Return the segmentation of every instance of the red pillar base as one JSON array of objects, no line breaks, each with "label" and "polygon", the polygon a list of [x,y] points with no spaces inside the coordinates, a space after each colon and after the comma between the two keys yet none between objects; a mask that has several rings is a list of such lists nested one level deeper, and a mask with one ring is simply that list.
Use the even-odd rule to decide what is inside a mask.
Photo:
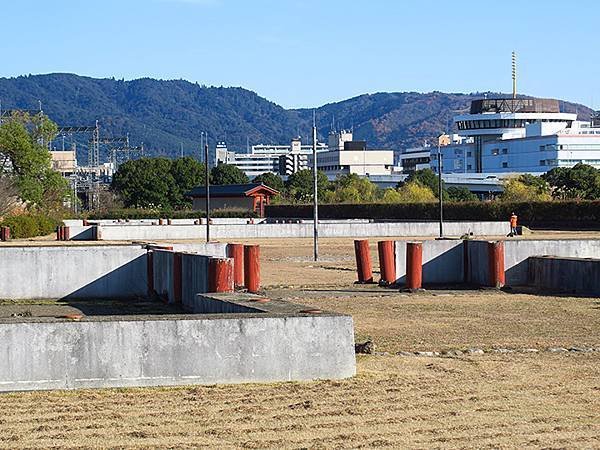
[{"label": "red pillar base", "polygon": [[417,290],[422,288],[422,243],[418,242],[408,242],[406,249],[406,288],[410,290]]},{"label": "red pillar base", "polygon": [[355,254],[357,267],[358,283],[373,283],[372,266],[368,240],[355,240],[354,243]]}]

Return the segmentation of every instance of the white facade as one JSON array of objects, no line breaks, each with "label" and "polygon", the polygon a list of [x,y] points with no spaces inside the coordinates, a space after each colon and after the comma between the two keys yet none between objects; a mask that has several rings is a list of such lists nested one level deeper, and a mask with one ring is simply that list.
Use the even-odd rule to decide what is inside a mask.
[{"label": "white facade", "polygon": [[430,168],[430,162],[431,148],[428,144],[421,147],[409,148],[400,152],[395,152],[394,157],[394,171],[400,173],[411,173],[420,170]]},{"label": "white facade", "polygon": [[[571,167],[578,163],[584,163],[600,168],[600,127],[594,127],[591,123],[577,121],[577,115],[557,112],[558,102],[554,108],[548,108],[549,103],[544,105],[546,110],[535,112],[482,112],[455,117],[455,122],[461,135],[471,139],[441,147],[443,173],[544,173],[555,167]],[[431,166],[437,173],[437,147],[431,149]]]},{"label": "white facade", "polygon": [[[394,152],[391,150],[366,150],[366,142],[362,141],[353,141],[353,134],[351,131],[343,130],[339,132],[331,132],[329,135],[329,148],[325,151],[319,152],[317,156],[317,168],[325,173],[329,179],[335,179],[338,175],[355,174],[360,176],[383,175],[391,175],[394,161]],[[308,157],[309,168],[313,166],[313,158],[311,153]]]},{"label": "white facade", "polygon": [[[251,146],[251,153],[241,153],[230,151],[223,145],[217,146],[216,155],[216,164],[222,163],[236,166],[246,174],[250,179],[267,172],[283,175],[289,175],[299,170],[306,169],[308,162],[308,155],[312,153],[312,145],[302,145],[299,138],[293,138],[290,145],[265,145],[263,144]],[[318,143],[317,147],[317,151],[323,151],[327,148],[325,144]]]}]

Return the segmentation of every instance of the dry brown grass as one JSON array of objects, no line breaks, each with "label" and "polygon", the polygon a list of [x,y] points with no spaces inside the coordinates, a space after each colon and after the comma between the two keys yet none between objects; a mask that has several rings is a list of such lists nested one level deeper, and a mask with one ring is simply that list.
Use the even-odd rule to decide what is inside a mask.
[{"label": "dry brown grass", "polygon": [[8,394],[0,396],[0,447],[5,448],[95,447],[320,448],[349,447],[495,447],[600,447],[599,407],[600,403],[600,356],[567,356],[544,354],[452,359],[433,358],[359,357],[359,375],[352,380],[264,385],[246,385]]},{"label": "dry brown grass", "polygon": [[[590,298],[539,296],[526,294],[516,294],[488,291],[444,291],[407,294],[392,292],[379,288],[349,290],[323,289],[316,291],[291,291],[288,295],[293,295],[294,300],[308,305],[350,314],[354,317],[355,330],[359,339],[372,338],[380,351],[436,351],[474,347],[486,349],[497,348],[513,348],[517,349],[579,346],[600,347],[600,299]],[[281,291],[281,297],[285,297],[286,291]]]},{"label": "dry brown grass", "polygon": [[[18,393],[0,395],[0,448],[178,447],[239,448],[416,448],[600,448],[600,352],[558,354],[542,352],[535,354],[513,353],[451,358],[404,357],[392,355],[371,355],[358,357],[358,375],[350,380],[295,383]],[[310,240],[263,241],[263,278],[270,295],[353,314],[358,338],[372,337],[379,351],[438,350],[472,347],[544,348],[554,346],[600,345],[600,300],[470,291],[424,293],[412,296],[374,287],[352,287],[355,275],[351,240],[322,241],[323,263],[310,263]],[[312,286],[310,291],[297,286]]]}]

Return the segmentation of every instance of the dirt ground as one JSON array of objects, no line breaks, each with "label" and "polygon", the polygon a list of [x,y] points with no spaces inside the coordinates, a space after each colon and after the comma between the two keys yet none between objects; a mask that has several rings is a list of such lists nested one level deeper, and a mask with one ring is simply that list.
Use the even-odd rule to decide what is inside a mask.
[{"label": "dirt ground", "polygon": [[[353,314],[357,341],[372,339],[377,354],[358,356],[356,377],[346,380],[293,383],[13,393],[0,395],[0,448],[87,448],[91,447],[136,448],[416,448],[600,448],[600,298],[540,296],[525,292],[439,290],[410,295],[374,286],[353,286],[355,278],[352,239],[322,239],[320,263],[311,262],[312,244],[311,240],[289,239],[253,241],[261,244],[263,284],[268,296]],[[463,350],[471,348],[484,349],[484,355],[470,354],[455,357],[399,356],[397,352]],[[550,352],[555,347],[597,350]],[[505,349],[512,353],[493,353],[491,349]]]}]

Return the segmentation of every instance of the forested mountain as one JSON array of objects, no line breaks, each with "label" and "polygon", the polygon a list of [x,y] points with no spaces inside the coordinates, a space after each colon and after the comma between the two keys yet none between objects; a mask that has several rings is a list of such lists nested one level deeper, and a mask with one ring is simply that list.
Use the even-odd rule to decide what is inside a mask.
[{"label": "forested mountain", "polygon": [[[226,141],[230,149],[245,149],[247,140],[251,143],[288,143],[293,136],[300,134],[305,141],[309,138],[312,121],[312,109],[287,110],[249,90],[237,87],[208,87],[182,80],[163,81],[146,78],[130,81],[111,79],[97,79],[70,74],[25,75],[14,78],[0,78],[0,100],[3,109],[21,108],[36,109],[40,100],[45,113],[61,126],[92,125],[99,119],[102,137],[119,136],[128,133],[134,146],[143,141],[148,154],[178,155],[182,143],[187,154],[198,149],[201,130],[210,133],[212,146],[216,140]],[[366,139],[369,147],[400,149],[415,145],[448,129],[455,114],[467,109],[472,99],[481,98],[483,94],[449,94],[437,92],[423,94],[410,92],[406,93],[380,93],[361,96],[315,108],[320,137],[324,140],[333,123],[336,128],[354,128],[356,139]],[[591,111],[588,107],[567,102],[560,102],[564,112],[577,111],[582,119],[588,119]]]}]

